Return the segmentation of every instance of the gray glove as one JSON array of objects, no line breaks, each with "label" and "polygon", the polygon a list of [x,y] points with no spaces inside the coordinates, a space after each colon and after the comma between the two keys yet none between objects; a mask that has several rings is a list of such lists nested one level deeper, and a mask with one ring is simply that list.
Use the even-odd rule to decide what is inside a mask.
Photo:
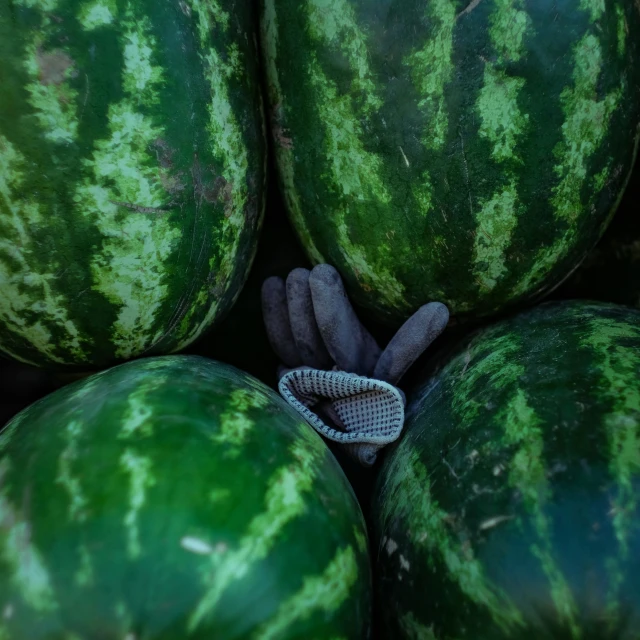
[{"label": "gray glove", "polygon": [[331,265],[320,264],[311,271],[300,268],[292,271],[285,282],[276,276],[263,282],[262,303],[264,320],[270,344],[283,363],[278,372],[280,393],[316,430],[329,439],[342,443],[351,455],[365,465],[374,464],[379,449],[398,438],[403,427],[405,398],[403,393],[396,385],[412,364],[442,332],[448,323],[449,313],[445,305],[433,302],[425,305],[406,321],[383,351],[358,319],[347,297],[340,275]]}]

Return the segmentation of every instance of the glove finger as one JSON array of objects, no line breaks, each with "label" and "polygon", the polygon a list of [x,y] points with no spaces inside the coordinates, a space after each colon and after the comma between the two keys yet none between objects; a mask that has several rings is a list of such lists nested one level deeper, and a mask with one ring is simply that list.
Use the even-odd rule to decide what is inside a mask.
[{"label": "glove finger", "polygon": [[329,353],[340,370],[370,377],[380,354],[380,349],[375,340],[358,319],[349,301],[339,274],[336,269],[327,264],[319,264],[311,271],[309,283],[313,301],[313,307],[319,330]]},{"label": "glove finger", "polygon": [[289,318],[293,339],[295,343],[303,364],[318,369],[331,369],[333,365],[330,355],[322,339],[314,313],[313,303],[309,283],[310,271],[303,268],[297,268],[290,272],[286,282],[286,290]]},{"label": "glove finger", "polygon": [[263,319],[270,345],[278,357],[287,367],[292,368],[300,366],[302,362],[295,343],[290,325],[285,284],[281,278],[274,276],[266,279],[263,283],[261,292]]},{"label": "glove finger", "polygon": [[446,328],[449,318],[449,311],[443,303],[433,302],[421,307],[404,323],[389,343],[378,360],[374,373],[374,378],[396,385],[410,367],[426,349]]}]

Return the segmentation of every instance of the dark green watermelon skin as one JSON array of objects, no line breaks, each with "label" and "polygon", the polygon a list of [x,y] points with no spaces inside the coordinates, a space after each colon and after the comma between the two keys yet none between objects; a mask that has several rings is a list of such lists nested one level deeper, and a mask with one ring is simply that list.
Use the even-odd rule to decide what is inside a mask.
[{"label": "dark green watermelon skin", "polygon": [[220,319],[229,310],[244,283],[254,255],[264,207],[266,144],[259,80],[254,6],[227,0],[0,0],[0,349],[5,354],[36,366],[98,368],[143,355],[162,355],[183,349]]},{"label": "dark green watermelon skin", "polygon": [[561,282],[597,242],[618,202],[637,150],[640,116],[640,9],[634,0],[262,0],[261,37],[267,75],[272,129],[280,178],[290,216],[313,262],[329,262],[339,269],[355,301],[386,322],[397,324],[424,303],[436,299],[446,303],[459,320],[489,316],[508,307],[537,300]]},{"label": "dark green watermelon skin", "polygon": [[554,293],[554,297],[590,299],[627,305],[640,309],[640,164],[637,160],[630,182],[615,216],[601,240],[571,277]]},{"label": "dark green watermelon skin", "polygon": [[130,362],[62,388],[21,412],[0,434],[0,602],[3,608],[0,636],[4,640],[64,640],[108,638],[161,640],[262,639],[271,638],[366,639],[370,612],[370,573],[366,530],[360,509],[343,472],[319,436],[270,389],[237,369],[195,356],[167,356]]},{"label": "dark green watermelon skin", "polygon": [[492,640],[548,638],[552,640],[636,640],[640,629],[640,312],[618,306],[577,301],[546,304],[480,332],[465,342],[449,362],[410,396],[404,435],[385,457],[373,498],[374,555],[378,584],[377,599],[384,639]]}]

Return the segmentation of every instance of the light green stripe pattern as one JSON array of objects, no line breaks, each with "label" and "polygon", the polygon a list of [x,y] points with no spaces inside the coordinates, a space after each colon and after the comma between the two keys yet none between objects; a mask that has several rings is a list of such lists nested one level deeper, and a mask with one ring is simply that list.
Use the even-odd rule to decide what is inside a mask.
[{"label": "light green stripe pattern", "polygon": [[151,33],[148,18],[136,16],[130,10],[122,21],[124,29],[124,66],[122,80],[125,98],[109,107],[108,116],[110,137],[96,142],[92,158],[84,161],[88,174],[77,189],[75,199],[85,216],[89,217],[104,237],[101,249],[92,260],[91,269],[95,288],[119,309],[113,328],[112,339],[117,357],[126,359],[149,348],[162,337],[161,333],[152,333],[157,313],[169,295],[169,288],[165,281],[165,265],[179,245],[180,229],[169,221],[169,210],[173,205],[164,181],[157,171],[154,144],[163,138],[164,131],[152,117],[144,114],[145,106],[152,106],[160,100],[159,90],[163,82],[163,70],[154,63],[156,43]]},{"label": "light green stripe pattern", "polygon": [[[27,604],[36,612],[49,612],[57,609],[57,603],[49,574],[38,551],[32,544],[29,524],[24,514],[10,502],[6,495],[5,490],[0,490],[0,556],[3,562],[9,567],[13,582]],[[0,462],[0,485],[9,470],[9,462],[7,458],[3,458]]]},{"label": "light green stripe pattern", "polygon": [[286,630],[297,621],[307,619],[316,612],[332,612],[338,609],[348,599],[351,589],[358,579],[358,569],[356,557],[352,547],[348,547],[339,550],[335,556],[321,576],[309,577],[305,578],[303,588],[282,604],[275,615],[255,636],[255,640],[277,640],[283,637]]},{"label": "light green stripe pattern", "polygon": [[[22,338],[54,362],[64,362],[56,354],[58,346],[82,360],[86,346],[82,342],[79,331],[66,312],[69,303],[56,289],[56,279],[61,265],[49,262],[48,271],[38,271],[40,252],[33,235],[52,212],[42,210],[41,206],[23,190],[27,168],[26,159],[0,131],[0,318],[13,333]],[[76,91],[68,83],[74,74],[74,61],[61,49],[47,50],[43,48],[43,39],[56,27],[48,12],[55,11],[58,1],[18,0],[17,5],[42,10],[41,23],[25,49],[24,69],[30,79],[26,89],[38,123],[45,139],[53,144],[65,144],[75,141],[77,137]],[[3,345],[3,350],[16,359],[34,364],[10,351],[8,345]],[[54,342],[48,325],[56,326],[59,332]],[[40,319],[34,322],[26,320],[32,314]],[[10,259],[11,263],[2,258],[4,254]]]},{"label": "light green stripe pattern", "polygon": [[542,569],[550,585],[551,596],[559,615],[567,624],[575,638],[579,637],[580,630],[576,622],[577,609],[570,589],[554,559],[549,520],[544,510],[551,493],[544,468],[544,435],[540,426],[540,420],[530,406],[519,382],[525,375],[525,369],[518,363],[521,346],[518,340],[508,334],[492,338],[490,329],[484,333],[482,341],[483,350],[477,363],[473,359],[478,355],[471,344],[464,360],[466,368],[463,376],[456,381],[453,408],[459,419],[466,423],[478,418],[486,410],[485,401],[478,392],[479,384],[487,385],[496,391],[503,390],[509,399],[504,410],[493,417],[492,422],[505,430],[505,443],[516,448],[508,466],[509,484],[523,496],[537,539],[531,550],[541,563]]},{"label": "light green stripe pattern", "polygon": [[312,491],[316,471],[321,460],[326,453],[323,442],[310,440],[294,444],[291,452],[295,462],[279,471],[270,483],[265,497],[265,510],[253,518],[248,527],[247,533],[240,541],[237,548],[221,553],[215,552],[215,545],[210,545],[214,551],[210,554],[211,568],[203,577],[206,591],[189,619],[189,632],[193,632],[200,624],[216,607],[225,591],[234,581],[239,580],[248,574],[254,564],[267,557],[269,551],[286,526],[305,511],[305,493]]},{"label": "light green stripe pattern", "polygon": [[278,18],[275,6],[276,0],[265,0],[261,22],[261,31],[264,55],[264,62],[269,80],[268,88],[269,106],[271,113],[271,127],[273,138],[275,143],[274,150],[278,160],[278,170],[283,186],[283,195],[286,200],[287,208],[289,214],[303,243],[311,258],[316,263],[322,263],[326,261],[317,248],[308,229],[300,200],[295,185],[294,150],[296,142],[287,137],[288,133],[283,127],[282,122],[286,116],[287,108],[278,77],[277,63],[278,49]]},{"label": "light green stripe pattern", "polygon": [[[616,88],[598,101],[598,81],[603,67],[603,55],[602,46],[595,33],[587,33],[576,45],[574,52],[573,86],[567,86],[561,94],[561,100],[566,119],[562,127],[563,141],[553,150],[557,161],[554,170],[560,181],[556,188],[552,201],[558,219],[566,222],[569,226],[553,245],[540,249],[534,261],[532,269],[514,288],[514,292],[519,295],[542,283],[547,274],[570,249],[580,218],[588,214],[590,205],[581,201],[581,192],[586,178],[589,159],[598,149],[606,136],[611,118],[623,94],[623,86]],[[594,22],[603,14],[605,9],[603,0],[583,0],[580,7],[589,13]],[[594,179],[602,184],[608,177],[609,169],[605,169]]]},{"label": "light green stripe pattern", "polygon": [[603,391],[613,404],[613,408],[606,418],[606,427],[609,438],[610,454],[610,471],[617,484],[617,491],[611,511],[612,521],[619,547],[616,555],[607,559],[607,567],[610,577],[608,605],[611,609],[617,607],[620,600],[619,590],[624,580],[624,568],[629,556],[629,542],[635,527],[637,531],[636,514],[640,497],[633,485],[633,478],[640,475],[640,393],[636,385],[630,385],[629,380],[640,379],[640,357],[635,349],[626,347],[620,342],[629,339],[640,340],[640,330],[627,324],[621,325],[614,321],[602,318],[595,318],[590,323],[588,336],[583,341],[582,345],[598,356],[600,363],[599,367],[602,377]]},{"label": "light green stripe pattern", "polygon": [[191,316],[205,305],[209,304],[209,309],[200,323],[186,335],[176,349],[180,349],[202,333],[210,325],[218,310],[221,293],[212,300],[210,291],[212,287],[221,292],[227,292],[238,263],[237,258],[245,224],[245,217],[248,198],[248,176],[249,158],[242,131],[231,105],[229,80],[242,78],[244,71],[240,52],[235,42],[227,51],[228,60],[224,60],[214,46],[214,29],[221,28],[226,32],[234,28],[229,14],[222,9],[219,0],[189,0],[192,10],[197,16],[197,30],[208,80],[211,90],[211,101],[208,108],[210,118],[207,129],[213,154],[223,167],[222,176],[224,180],[225,216],[215,236],[215,244],[219,247],[218,254],[210,259],[209,267],[215,278],[213,284],[208,282],[199,292],[196,299],[182,321],[181,333],[185,335],[191,325]]},{"label": "light green stripe pattern", "polygon": [[327,181],[336,192],[333,220],[337,231],[337,240],[335,244],[363,287],[373,290],[390,305],[405,306],[403,285],[393,276],[391,265],[397,258],[389,245],[375,246],[374,265],[369,259],[370,249],[352,242],[347,222],[350,214],[389,203],[391,197],[386,188],[382,176],[382,158],[365,149],[362,122],[373,115],[382,105],[367,58],[367,39],[358,24],[352,6],[345,0],[307,0],[309,32],[311,38],[324,48],[338,47],[348,62],[353,78],[351,92],[341,95],[336,85],[324,72],[314,53],[308,70],[310,83],[316,96],[320,122],[324,124],[325,155],[329,163]]},{"label": "light green stripe pattern", "polygon": [[395,515],[402,511],[404,529],[410,532],[412,541],[417,549],[423,548],[440,559],[446,565],[449,577],[471,601],[486,609],[498,626],[505,631],[516,629],[523,625],[522,615],[505,593],[501,592],[487,580],[481,562],[474,557],[471,549],[468,545],[464,545],[458,537],[449,535],[451,515],[445,511],[432,499],[430,478],[428,471],[420,461],[416,451],[405,450],[404,455],[395,458],[403,469],[388,470],[388,477],[402,477],[394,494],[394,500],[386,500],[383,505],[383,521],[389,521],[391,509]]},{"label": "light green stripe pattern", "polygon": [[[496,417],[496,422],[504,425],[506,443],[518,447],[509,465],[509,483],[522,495],[538,538],[538,542],[532,546],[532,553],[540,560],[543,571],[549,581],[551,596],[559,616],[567,625],[573,638],[577,639],[581,637],[581,630],[576,620],[577,608],[571,590],[553,556],[553,546],[551,538],[551,524],[544,510],[547,503],[552,495],[548,482],[544,462],[544,437],[540,425],[541,421],[528,403],[524,391],[518,389],[502,413]],[[519,374],[524,375],[524,367]]]},{"label": "light green stripe pattern", "polygon": [[510,245],[512,233],[518,222],[518,184],[513,165],[517,165],[518,169],[524,164],[516,149],[518,141],[527,130],[528,114],[522,112],[518,104],[518,97],[525,84],[525,80],[506,73],[501,67],[509,63],[519,61],[525,53],[524,42],[525,35],[530,28],[530,19],[524,10],[522,0],[494,0],[495,7],[490,19],[490,34],[492,45],[496,53],[495,60],[485,62],[484,84],[475,107],[481,119],[480,135],[493,143],[492,157],[498,164],[506,164],[504,171],[510,178],[509,183],[487,200],[480,203],[480,210],[476,213],[477,227],[474,245],[474,276],[480,288],[486,292],[493,290],[507,271],[505,263],[505,252]]}]

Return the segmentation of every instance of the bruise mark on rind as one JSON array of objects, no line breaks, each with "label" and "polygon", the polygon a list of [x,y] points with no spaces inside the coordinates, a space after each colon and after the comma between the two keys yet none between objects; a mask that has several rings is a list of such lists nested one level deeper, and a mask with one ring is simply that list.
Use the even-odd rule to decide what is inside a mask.
[{"label": "bruise mark on rind", "polygon": [[69,79],[77,76],[77,72],[74,68],[74,62],[66,52],[59,50],[43,51],[39,48],[36,52],[36,58],[39,70],[39,80],[44,86],[53,85],[59,85]]}]

